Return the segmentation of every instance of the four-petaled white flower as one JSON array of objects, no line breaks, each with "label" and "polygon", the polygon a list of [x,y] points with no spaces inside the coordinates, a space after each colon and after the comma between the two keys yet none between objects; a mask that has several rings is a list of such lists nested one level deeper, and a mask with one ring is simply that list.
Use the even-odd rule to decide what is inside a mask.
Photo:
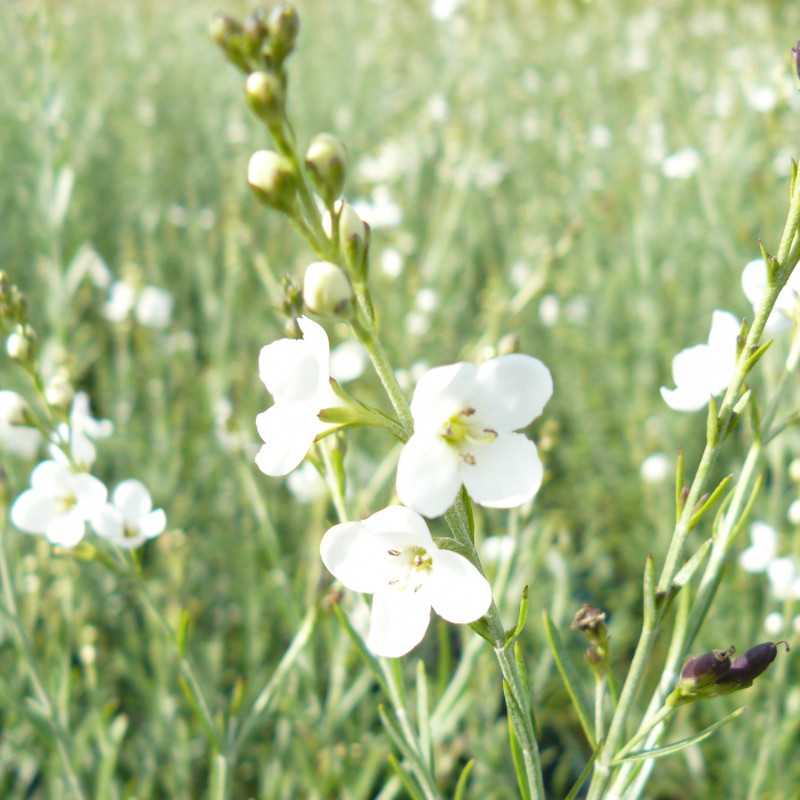
[{"label": "four-petaled white flower", "polygon": [[397,493],[403,503],[429,517],[442,515],[454,501],[462,483],[477,503],[488,507],[507,508],[518,506],[533,498],[541,484],[543,472],[535,444],[518,431],[539,416],[552,393],[553,383],[549,370],[541,361],[527,355],[513,354],[492,359],[479,366],[462,362],[429,370],[417,383],[411,405],[415,431],[402,450],[397,472]]},{"label": "four-petaled white flower", "polygon": [[27,407],[25,400],[16,392],[8,390],[0,390],[0,449],[5,450],[26,459],[31,459],[35,455],[41,440],[41,434],[37,429],[25,425],[25,414]]},{"label": "four-petaled white flower", "polygon": [[83,538],[88,520],[106,503],[107,491],[102,482],[85,472],[76,472],[66,464],[53,461],[46,461],[39,464],[31,473],[31,488],[22,493],[13,504],[11,511],[12,522],[17,528],[28,533],[43,534],[53,543],[65,547],[73,547]]},{"label": "four-petaled white flower", "polygon": [[445,620],[455,623],[471,623],[485,614],[491,603],[491,588],[478,569],[463,556],[436,546],[422,517],[410,509],[400,506],[389,506],[361,522],[348,522],[337,525],[327,531],[320,545],[321,558],[328,570],[348,588],[354,591],[373,594],[370,624],[366,642],[371,651],[381,656],[398,657],[407,653],[421,641],[429,624],[431,607]]},{"label": "four-petaled white flower", "polygon": [[[798,299],[800,292],[800,272],[794,270],[779,294],[765,326],[765,331],[770,334],[775,334],[787,329],[791,326],[791,321],[797,313]],[[741,278],[742,289],[747,299],[755,311],[760,305],[768,289],[768,278],[765,262],[761,258],[750,261],[744,268]]]},{"label": "four-petaled white flower", "polygon": [[74,463],[84,468],[90,467],[95,461],[96,451],[93,441],[109,437],[114,430],[111,420],[97,419],[91,415],[89,395],[84,392],[79,392],[74,397],[69,416],[69,422],[60,424],[57,429],[55,441],[50,445],[50,454],[54,460],[65,463],[70,463],[66,453],[70,454]]},{"label": "four-petaled white flower", "polygon": [[780,600],[793,599],[800,599],[800,572],[798,572],[797,563],[791,556],[773,559],[767,567],[767,573],[773,595]]},{"label": "four-petaled white flower", "polygon": [[661,396],[672,409],[679,411],[695,411],[705,406],[711,397],[718,395],[726,389],[735,372],[739,323],[734,315],[728,312],[715,310],[712,316],[712,324],[707,344],[699,344],[681,351],[672,360],[672,373],[676,388],[661,387]]},{"label": "four-petaled white flower", "polygon": [[120,323],[126,320],[132,313],[141,325],[156,329],[166,328],[170,324],[174,300],[170,292],[162,288],[149,285],[139,288],[133,283],[126,280],[114,282],[111,287],[108,301],[104,307],[104,316],[111,322]]},{"label": "four-petaled white flower", "polygon": [[746,572],[757,573],[764,572],[776,556],[778,543],[778,534],[773,527],[762,521],[755,521],[750,528],[751,546],[742,551],[739,560],[741,566]]},{"label": "four-petaled white flower", "polygon": [[126,480],[118,485],[113,492],[111,503],[107,503],[97,510],[91,519],[92,526],[98,535],[125,549],[138,547],[148,540],[161,534],[166,526],[166,515],[162,509],[153,509],[150,493],[142,483],[136,480]]},{"label": "four-petaled white flower", "polygon": [[273,397],[274,404],[255,418],[258,432],[264,442],[255,459],[257,465],[266,475],[277,476],[286,475],[299,465],[325,425],[318,417],[321,410],[339,403],[330,386],[330,353],[328,336],[321,326],[307,317],[300,317],[297,321],[304,339],[281,339],[263,347],[259,356],[259,376]]}]

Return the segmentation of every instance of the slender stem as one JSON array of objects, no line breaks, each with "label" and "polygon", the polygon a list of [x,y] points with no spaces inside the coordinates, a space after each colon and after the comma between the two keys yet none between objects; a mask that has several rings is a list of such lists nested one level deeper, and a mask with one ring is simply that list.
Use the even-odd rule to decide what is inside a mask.
[{"label": "slender stem", "polygon": [[604,704],[606,684],[606,677],[597,675],[595,679],[594,706],[594,731],[595,741],[599,742],[603,740],[605,732],[604,717]]},{"label": "slender stem", "polygon": [[675,709],[675,706],[669,705],[665,705],[622,747],[615,757],[618,759],[622,758],[632,751],[639,743],[643,741],[649,732],[658,725],[669,717]]},{"label": "slender stem", "polygon": [[32,646],[19,615],[4,544],[5,530],[0,536],[0,575],[6,612],[13,622],[20,651],[26,666],[30,680],[40,708],[52,730],[63,765],[66,777],[73,797],[84,800],[88,797],[81,784],[70,753],[69,743],[71,739],[58,714],[57,705],[48,692],[38,670],[35,659]]}]

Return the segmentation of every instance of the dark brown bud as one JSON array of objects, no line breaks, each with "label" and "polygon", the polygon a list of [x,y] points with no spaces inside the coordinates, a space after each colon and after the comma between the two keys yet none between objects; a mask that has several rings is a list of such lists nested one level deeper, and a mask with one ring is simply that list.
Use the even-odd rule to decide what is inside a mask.
[{"label": "dark brown bud", "polygon": [[684,689],[696,689],[716,682],[730,671],[731,667],[730,656],[735,652],[732,646],[726,650],[714,650],[698,656],[689,657],[682,668],[680,686]]},{"label": "dark brown bud", "polygon": [[585,633],[595,633],[605,626],[606,613],[603,611],[588,604],[583,604],[575,615],[571,627],[575,630],[579,630]]},{"label": "dark brown bud", "polygon": [[749,687],[755,678],[765,671],[774,660],[777,654],[777,644],[784,644],[788,652],[788,642],[781,642],[765,642],[751,648],[732,662],[730,670],[717,682],[721,685],[735,684],[740,688]]}]

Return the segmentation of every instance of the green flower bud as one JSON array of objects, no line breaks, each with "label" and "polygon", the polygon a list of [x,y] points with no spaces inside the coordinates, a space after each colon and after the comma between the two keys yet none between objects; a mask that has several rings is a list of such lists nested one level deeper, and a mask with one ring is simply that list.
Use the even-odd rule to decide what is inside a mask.
[{"label": "green flower bud", "polygon": [[256,152],[251,156],[248,167],[248,183],[262,202],[287,213],[291,213],[295,203],[297,187],[297,175],[291,162],[285,157],[273,151],[261,150]]},{"label": "green flower bud", "polygon": [[333,135],[326,133],[320,133],[312,141],[306,153],[305,162],[313,180],[315,187],[325,202],[329,207],[341,195],[345,179],[346,165],[346,153],[343,144]]},{"label": "green flower bud", "polygon": [[294,7],[287,3],[281,3],[275,7],[270,15],[268,22],[271,55],[279,63],[285,59],[294,48],[300,25],[299,15]]},{"label": "green flower bud", "polygon": [[247,49],[252,56],[258,56],[264,42],[268,36],[268,28],[265,13],[261,10],[256,10],[247,16],[244,21],[243,28],[243,38]]},{"label": "green flower bud", "polygon": [[324,315],[345,316],[350,312],[353,294],[348,278],[338,266],[330,262],[325,261],[313,262],[307,269],[304,277],[303,296],[305,304],[309,310],[317,314]]},{"label": "green flower bud", "polygon": [[348,203],[343,202],[339,214],[339,235],[340,245],[348,266],[357,274],[362,275],[366,267],[366,258],[369,242],[369,228]]},{"label": "green flower bud", "polygon": [[248,71],[247,57],[243,51],[244,39],[242,27],[239,22],[228,16],[220,14],[213,18],[209,26],[209,34],[212,39],[223,51],[229,61],[244,71]]},{"label": "green flower bud", "polygon": [[262,119],[270,125],[278,124],[283,117],[285,101],[285,94],[280,79],[274,74],[263,71],[258,71],[250,74],[246,80],[245,89],[247,102],[253,111]]}]

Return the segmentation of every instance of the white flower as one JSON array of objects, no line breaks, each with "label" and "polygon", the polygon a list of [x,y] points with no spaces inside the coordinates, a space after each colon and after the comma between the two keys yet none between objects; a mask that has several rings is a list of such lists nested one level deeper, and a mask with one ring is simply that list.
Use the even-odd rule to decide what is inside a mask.
[{"label": "white flower", "polygon": [[757,573],[764,572],[776,556],[778,541],[778,535],[774,528],[764,522],[756,521],[751,526],[750,533],[752,545],[741,553],[739,560],[741,566],[746,572]]},{"label": "white flower", "polygon": [[543,296],[540,302],[538,310],[540,320],[542,324],[548,327],[554,326],[558,321],[560,314],[560,301],[557,295],[551,293]]},{"label": "white flower", "polygon": [[357,201],[352,204],[353,208],[361,219],[365,221],[372,229],[388,228],[398,226],[402,220],[402,210],[394,200],[388,187],[379,184],[372,192],[371,201],[363,200]]},{"label": "white flower", "polygon": [[707,344],[700,344],[681,351],[672,360],[672,373],[676,386],[675,390],[661,387],[662,397],[671,408],[680,411],[695,411],[705,406],[711,396],[716,396],[725,390],[734,374],[736,362],[736,345],[739,329],[739,324],[736,318],[728,312],[716,310],[712,316],[712,324]]},{"label": "white flower", "polygon": [[784,630],[784,618],[782,613],[778,612],[772,612],[764,619],[764,628],[767,633],[772,636],[777,636]]},{"label": "white flower", "polygon": [[419,310],[424,313],[430,313],[436,310],[439,304],[439,296],[436,290],[428,287],[419,290],[416,299],[416,305]]},{"label": "white flower", "polygon": [[63,423],[58,426],[56,433],[56,440],[50,445],[50,454],[54,460],[64,463],[69,461],[65,449],[71,456],[73,461],[82,467],[87,468],[93,464],[96,457],[96,450],[92,440],[107,438],[113,433],[113,423],[109,420],[96,419],[91,415],[89,395],[84,392],[78,392],[73,400],[68,423]]},{"label": "white flower", "polygon": [[440,21],[446,21],[452,16],[461,4],[461,0],[432,0],[431,5],[431,13],[434,18]]},{"label": "white flower", "polygon": [[170,323],[173,305],[173,297],[167,290],[153,286],[144,286],[139,294],[135,309],[135,315],[138,322],[144,326],[159,329],[167,327]]},{"label": "white flower", "polygon": [[321,558],[328,570],[349,589],[374,595],[366,645],[379,656],[398,657],[407,653],[421,641],[429,624],[431,607],[445,620],[455,623],[471,623],[485,614],[491,603],[491,588],[478,569],[463,556],[436,546],[422,517],[410,509],[391,505],[362,522],[348,522],[337,525],[327,531],[320,545]]},{"label": "white flower", "polygon": [[794,559],[790,557],[783,557],[771,561],[768,566],[767,573],[770,582],[773,595],[777,598],[782,600],[791,599],[800,599],[800,579]]},{"label": "white flower", "polygon": [[699,167],[701,162],[699,154],[694,148],[685,148],[666,157],[662,162],[662,174],[669,179],[676,179],[680,180],[687,179],[693,175]]},{"label": "white flower", "polygon": [[[778,333],[789,328],[797,306],[798,294],[800,294],[800,273],[795,271],[780,292],[765,327],[765,331],[771,334]],[[744,294],[755,311],[760,305],[768,289],[766,266],[762,258],[751,260],[744,268],[741,278],[741,283]]]},{"label": "white flower", "polygon": [[321,409],[335,405],[337,401],[330,387],[330,357],[329,342],[325,329],[307,317],[300,317],[297,322],[303,334],[303,339],[281,339],[263,347],[259,356],[259,376],[274,400],[274,405],[257,416],[256,421],[258,432],[264,442],[255,459],[257,465],[266,475],[277,476],[286,475],[298,466],[324,427],[318,416]]},{"label": "white flower", "polygon": [[646,457],[643,461],[640,467],[640,474],[643,481],[650,484],[659,483],[666,479],[669,475],[671,471],[671,466],[669,458],[663,453],[657,452]]},{"label": "white flower", "polygon": [[115,281],[111,287],[108,301],[104,307],[103,314],[110,322],[119,323],[127,319],[135,305],[136,299],[136,290],[131,284],[125,281]]},{"label": "white flower", "polygon": [[31,488],[20,495],[13,504],[11,511],[12,522],[17,528],[28,533],[43,534],[53,543],[65,547],[73,547],[83,538],[89,518],[106,502],[107,488],[96,478],[84,472],[75,472],[68,465],[54,461],[46,461],[39,464],[31,473]]},{"label": "white flower", "polygon": [[351,339],[340,344],[331,352],[330,361],[330,376],[340,383],[346,383],[356,379],[362,375],[367,365],[367,353],[364,347],[358,342]]},{"label": "white flower", "polygon": [[751,87],[747,92],[747,101],[751,108],[760,113],[767,113],[771,111],[776,107],[778,100],[777,94],[772,87],[764,85]]},{"label": "white flower", "polygon": [[800,499],[795,499],[791,504],[788,509],[787,516],[790,522],[794,525],[800,525]]},{"label": "white flower", "polygon": [[516,548],[516,541],[513,536],[507,535],[498,535],[488,537],[484,540],[480,548],[481,556],[484,561],[498,564],[506,561],[511,558]]},{"label": "white flower", "polygon": [[439,516],[449,508],[463,483],[476,503],[489,507],[506,508],[522,505],[535,495],[541,483],[543,472],[535,444],[515,431],[526,426],[539,416],[552,393],[553,384],[549,369],[540,361],[527,355],[512,354],[489,360],[479,367],[463,362],[432,369],[419,379],[411,404],[415,431],[402,450],[398,466],[397,491],[401,501],[427,516]]},{"label": "white flower", "polygon": [[27,405],[25,401],[18,393],[8,390],[0,390],[0,449],[19,456],[25,459],[31,459],[35,455],[41,440],[41,435],[36,428],[25,426],[24,424]]},{"label": "white flower", "polygon": [[112,503],[106,503],[93,514],[90,521],[93,528],[98,535],[125,549],[131,549],[139,546],[149,539],[156,537],[162,533],[166,526],[166,515],[162,509],[153,509],[151,497],[146,487],[138,480],[126,480],[118,485],[112,494]]},{"label": "white flower", "polygon": [[404,265],[402,254],[397,250],[393,248],[387,248],[381,253],[380,260],[380,265],[383,272],[386,276],[393,279],[398,277],[402,273]]},{"label": "white flower", "polygon": [[310,503],[324,496],[327,492],[327,487],[318,470],[309,462],[305,462],[289,474],[287,480],[288,488],[298,501],[304,503]]}]

